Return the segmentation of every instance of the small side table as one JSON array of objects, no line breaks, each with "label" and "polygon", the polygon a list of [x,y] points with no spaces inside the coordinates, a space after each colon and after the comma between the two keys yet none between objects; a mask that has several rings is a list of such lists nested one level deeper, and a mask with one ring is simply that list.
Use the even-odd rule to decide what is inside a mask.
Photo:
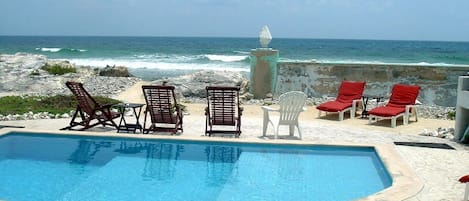
[{"label": "small side table", "polygon": [[363,104],[363,110],[361,114],[361,118],[367,118],[369,114],[367,109],[368,103],[369,100],[372,99],[376,100],[376,105],[379,105],[379,103],[384,101],[384,96],[380,95],[368,95],[366,94],[362,96]]},{"label": "small side table", "polygon": [[[132,131],[135,134],[136,130],[140,130],[141,133],[143,128],[139,121],[139,119],[141,112],[142,108],[145,104],[131,103],[120,103],[113,106],[118,109],[118,110],[121,115],[121,119],[119,123],[118,129],[117,131],[118,133],[123,131],[130,132]],[[136,119],[136,123],[128,123],[126,119],[125,118],[125,112],[128,108],[132,109]]]}]

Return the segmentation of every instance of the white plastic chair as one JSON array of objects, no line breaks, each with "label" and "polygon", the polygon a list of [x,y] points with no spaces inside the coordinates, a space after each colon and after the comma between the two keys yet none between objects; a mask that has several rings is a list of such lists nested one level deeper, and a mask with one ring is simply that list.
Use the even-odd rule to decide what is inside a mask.
[{"label": "white plastic chair", "polygon": [[[307,110],[304,106],[306,101],[307,96],[303,92],[297,91],[292,91],[282,94],[279,98],[279,103],[280,107],[279,109],[275,109],[267,106],[263,106],[262,109],[264,113],[263,124],[263,136],[265,136],[268,124],[269,123],[271,124],[274,130],[275,135],[275,139],[277,139],[280,125],[289,125],[289,133],[292,137],[294,133],[294,127],[296,126],[299,134],[299,138],[302,139],[301,130],[299,126],[298,119],[300,113]],[[269,115],[270,112],[279,112],[280,116],[279,117],[278,123],[275,127]]]}]

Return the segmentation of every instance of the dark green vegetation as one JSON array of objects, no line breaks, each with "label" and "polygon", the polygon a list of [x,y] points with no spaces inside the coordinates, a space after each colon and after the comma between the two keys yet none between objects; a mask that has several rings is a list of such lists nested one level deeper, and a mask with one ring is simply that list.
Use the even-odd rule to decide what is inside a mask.
[{"label": "dark green vegetation", "polygon": [[448,119],[453,120],[455,119],[456,111],[449,111],[447,114]]},{"label": "dark green vegetation", "polygon": [[[29,96],[10,96],[0,97],[0,115],[19,114],[23,114],[31,111],[34,113],[44,112],[48,112],[52,114],[59,114],[68,113],[72,110],[75,110],[77,103],[74,96],[70,95],[58,95],[49,97]],[[94,96],[95,100],[100,104],[111,103],[119,103],[120,101],[113,99],[100,96]]]},{"label": "dark green vegetation", "polygon": [[[49,65],[48,66],[47,64],[42,67],[41,68],[41,69],[46,71],[50,74],[57,75],[62,75],[68,73],[76,73],[76,71],[77,71],[75,67],[65,67],[57,64]],[[34,71],[33,74],[34,76]]]}]

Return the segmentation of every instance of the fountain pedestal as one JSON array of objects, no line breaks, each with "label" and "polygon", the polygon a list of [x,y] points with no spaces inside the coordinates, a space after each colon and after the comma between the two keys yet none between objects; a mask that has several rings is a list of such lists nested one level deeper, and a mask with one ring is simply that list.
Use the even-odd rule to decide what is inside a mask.
[{"label": "fountain pedestal", "polygon": [[269,48],[259,48],[252,50],[250,55],[251,59],[250,76],[250,91],[256,99],[261,99],[265,98],[268,93],[274,94],[277,80],[277,64],[279,55],[279,51]]}]

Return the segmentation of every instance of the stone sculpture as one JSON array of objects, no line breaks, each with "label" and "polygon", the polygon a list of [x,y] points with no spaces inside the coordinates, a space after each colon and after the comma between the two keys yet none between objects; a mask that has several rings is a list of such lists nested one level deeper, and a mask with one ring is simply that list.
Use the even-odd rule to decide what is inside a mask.
[{"label": "stone sculpture", "polygon": [[271,34],[267,25],[263,26],[260,32],[259,36],[259,40],[262,48],[268,48],[268,44],[271,42],[272,38]]}]

